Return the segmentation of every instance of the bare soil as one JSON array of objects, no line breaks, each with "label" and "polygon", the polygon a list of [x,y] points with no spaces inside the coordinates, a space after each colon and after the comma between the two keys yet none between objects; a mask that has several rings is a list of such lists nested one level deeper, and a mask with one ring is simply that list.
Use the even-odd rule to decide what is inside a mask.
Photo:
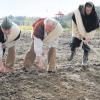
[{"label": "bare soil", "polygon": [[[21,68],[23,67],[23,61],[25,54],[29,48],[31,44],[32,40],[29,33],[23,33],[21,36],[21,38],[17,45],[16,50],[17,51],[16,60],[14,68],[16,71],[12,73],[10,73],[4,74],[0,73],[0,100],[100,100],[100,59],[92,50],[89,56],[89,64],[87,69],[85,70],[84,71],[81,65],[81,64],[83,53],[81,47],[78,49],[76,55],[73,60],[69,62],[67,59],[69,57],[70,53],[70,49],[69,45],[71,38],[71,33],[69,32],[65,32],[60,38],[59,45],[57,49],[57,60],[58,64],[57,71],[56,73],[52,73],[50,74],[46,72],[40,73],[37,71],[36,67],[32,66],[28,72],[24,72]],[[92,41],[92,46],[93,44],[94,48],[100,52],[100,32],[98,32]]]}]

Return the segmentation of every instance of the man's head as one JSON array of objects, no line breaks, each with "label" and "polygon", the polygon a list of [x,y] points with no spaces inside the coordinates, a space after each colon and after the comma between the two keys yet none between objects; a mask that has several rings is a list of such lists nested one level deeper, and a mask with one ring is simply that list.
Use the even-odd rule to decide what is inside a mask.
[{"label": "man's head", "polygon": [[48,18],[44,20],[45,31],[48,33],[50,33],[53,29],[54,31],[54,27],[55,28],[57,24],[56,20],[55,20],[51,18]]},{"label": "man's head", "polygon": [[85,7],[85,13],[88,15],[90,15],[92,12],[94,5],[92,2],[86,2]]},{"label": "man's head", "polygon": [[1,25],[2,30],[5,34],[9,34],[10,32],[10,30],[12,26],[12,22],[6,17],[5,17]]}]

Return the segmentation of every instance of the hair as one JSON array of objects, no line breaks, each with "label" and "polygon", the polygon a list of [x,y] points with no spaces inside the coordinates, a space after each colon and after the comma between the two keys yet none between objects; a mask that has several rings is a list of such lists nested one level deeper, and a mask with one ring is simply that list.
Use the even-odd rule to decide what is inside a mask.
[{"label": "hair", "polygon": [[[92,11],[90,15],[95,15],[95,13],[96,13],[94,4],[91,2],[86,2],[85,5],[85,9],[84,9],[85,11],[87,6],[92,7]],[[83,12],[86,14],[86,11]]]},{"label": "hair", "polygon": [[51,18],[46,18],[44,21],[44,25],[46,25],[50,24],[54,26],[55,28],[57,24],[57,21],[55,19]]},{"label": "hair", "polygon": [[[89,32],[99,27],[98,18],[96,10],[95,12],[95,7],[93,3],[91,2],[86,2],[85,5],[80,5],[78,9],[79,9],[82,19],[84,27],[85,27],[86,32]],[[86,13],[86,7],[88,4],[91,8],[92,6],[92,11],[88,16]],[[76,23],[75,15],[73,14],[72,18],[75,23]]]},{"label": "hair", "polygon": [[87,6],[93,7],[95,5],[91,2],[86,2],[85,4],[85,8]]},{"label": "hair", "polygon": [[9,29],[12,27],[12,22],[7,18],[9,17],[5,17],[3,20],[2,24],[1,25],[2,29],[8,30]]}]

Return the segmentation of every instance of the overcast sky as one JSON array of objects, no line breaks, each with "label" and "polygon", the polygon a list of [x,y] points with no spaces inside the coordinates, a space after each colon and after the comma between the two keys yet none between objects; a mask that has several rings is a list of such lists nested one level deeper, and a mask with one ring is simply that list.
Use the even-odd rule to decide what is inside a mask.
[{"label": "overcast sky", "polygon": [[65,14],[67,14],[73,11],[78,8],[78,7],[80,4],[84,4],[87,1],[92,1],[95,5],[96,6],[100,6],[100,0],[0,0],[0,17],[9,16],[7,15],[22,16],[37,16],[44,17],[53,16],[58,12],[60,11],[64,13]]}]

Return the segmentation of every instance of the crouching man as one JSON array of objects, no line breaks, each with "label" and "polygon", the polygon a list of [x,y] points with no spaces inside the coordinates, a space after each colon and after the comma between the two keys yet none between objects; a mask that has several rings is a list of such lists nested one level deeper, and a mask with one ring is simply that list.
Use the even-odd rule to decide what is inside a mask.
[{"label": "crouching man", "polygon": [[[15,56],[15,46],[16,42],[19,38],[20,36],[20,32],[21,32],[19,28],[16,24],[12,22],[11,22],[6,16],[0,26],[0,72],[4,73],[7,72],[13,71],[12,67],[14,66]],[[5,62],[5,50],[9,50],[8,51],[7,57]]]},{"label": "crouching man", "polygon": [[48,55],[48,70],[46,71],[51,72],[55,71],[56,65],[56,48],[58,43],[58,39],[61,34],[63,31],[63,29],[60,23],[54,19],[52,18],[43,18],[45,19],[40,19],[33,24],[33,29],[34,31],[32,35],[33,41],[31,47],[27,53],[24,60],[24,68],[26,69],[32,65],[35,59],[36,65],[40,71],[41,70],[42,70],[44,66],[44,56],[47,55]]},{"label": "crouching man", "polygon": [[96,30],[99,26],[99,23],[97,13],[96,13],[94,4],[91,2],[86,2],[85,5],[81,6],[79,6],[79,8],[73,13],[72,20],[72,35],[71,50],[71,54],[68,60],[71,61],[73,58],[76,52],[76,47],[77,49],[80,45],[82,41],[83,42],[82,47],[83,51],[84,51],[82,63],[83,66],[87,65],[89,63],[87,63],[90,50],[90,48],[88,44],[89,44],[94,36],[95,36]]}]

